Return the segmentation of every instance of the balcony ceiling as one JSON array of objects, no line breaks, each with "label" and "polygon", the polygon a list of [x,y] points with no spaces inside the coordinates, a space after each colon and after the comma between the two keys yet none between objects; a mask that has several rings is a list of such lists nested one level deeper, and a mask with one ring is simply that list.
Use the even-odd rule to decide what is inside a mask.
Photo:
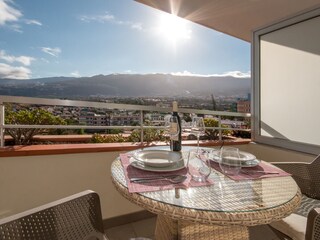
[{"label": "balcony ceiling", "polygon": [[301,12],[313,9],[320,6],[320,0],[136,0],[136,1],[166,12],[171,13],[207,27],[241,39],[250,42],[252,37],[252,31],[271,24]]}]

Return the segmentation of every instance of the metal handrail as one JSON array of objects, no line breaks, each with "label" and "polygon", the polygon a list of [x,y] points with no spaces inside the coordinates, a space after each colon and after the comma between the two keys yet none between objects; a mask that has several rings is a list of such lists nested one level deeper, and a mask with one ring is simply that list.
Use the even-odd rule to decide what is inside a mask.
[{"label": "metal handrail", "polygon": [[[4,145],[4,130],[12,128],[33,128],[56,129],[141,129],[141,142],[143,142],[143,130],[150,128],[154,129],[163,128],[158,126],[147,126],[143,125],[143,118],[144,112],[148,111],[155,112],[165,112],[169,113],[173,110],[170,108],[161,107],[138,105],[125,104],[107,103],[86,101],[66,100],[57,99],[37,98],[27,97],[5,96],[0,96],[0,146],[3,147]],[[64,106],[75,107],[86,107],[106,109],[112,109],[127,110],[140,111],[140,126],[98,126],[76,125],[18,125],[5,124],[5,103],[35,104],[38,105]],[[186,108],[179,108],[179,112],[184,113],[213,115],[218,116],[219,122],[219,127],[208,127],[207,129],[215,129],[219,130],[219,137],[223,136],[222,135],[222,130],[226,130],[230,129],[235,130],[244,130],[239,128],[223,128],[221,125],[221,116],[225,116],[244,117],[248,118],[251,117],[251,113],[240,113],[219,111],[205,110],[194,109]]]}]

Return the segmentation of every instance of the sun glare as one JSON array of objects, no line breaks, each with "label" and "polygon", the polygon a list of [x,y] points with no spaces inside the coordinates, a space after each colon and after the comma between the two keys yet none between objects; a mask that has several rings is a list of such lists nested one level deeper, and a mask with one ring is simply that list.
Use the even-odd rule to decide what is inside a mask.
[{"label": "sun glare", "polygon": [[188,22],[185,20],[174,15],[168,14],[164,14],[166,15],[162,15],[162,16],[159,23],[158,30],[159,35],[160,35],[170,42],[175,44],[176,43],[183,40],[187,40],[191,38],[191,30],[188,26]]}]

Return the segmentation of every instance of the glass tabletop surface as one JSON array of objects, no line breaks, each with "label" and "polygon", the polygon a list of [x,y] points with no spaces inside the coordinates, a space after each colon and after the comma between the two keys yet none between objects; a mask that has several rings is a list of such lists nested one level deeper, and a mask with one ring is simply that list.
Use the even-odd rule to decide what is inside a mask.
[{"label": "glass tabletop surface", "polygon": [[[191,187],[187,189],[175,189],[151,192],[135,193],[156,201],[181,207],[204,211],[229,212],[239,212],[256,211],[275,208],[288,202],[294,198],[299,190],[297,185],[291,176],[281,177],[275,177],[253,180],[234,181],[213,169],[209,177],[214,181],[214,185],[199,187]],[[112,177],[120,184],[127,187],[126,180],[119,157],[113,161],[111,168]],[[168,149],[163,147],[144,148],[147,149]],[[181,152],[188,151],[191,147],[184,147]]]}]

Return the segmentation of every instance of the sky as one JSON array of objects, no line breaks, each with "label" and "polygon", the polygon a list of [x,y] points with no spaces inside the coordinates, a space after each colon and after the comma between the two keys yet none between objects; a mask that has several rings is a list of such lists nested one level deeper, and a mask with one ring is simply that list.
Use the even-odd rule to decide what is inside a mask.
[{"label": "sky", "polygon": [[0,0],[0,78],[28,79],[59,76],[74,77],[94,76],[100,74],[107,75],[117,73],[135,74],[168,73],[179,75],[224,76],[229,75],[240,77],[250,77],[250,44],[244,41],[177,17],[168,14],[131,0]]}]

